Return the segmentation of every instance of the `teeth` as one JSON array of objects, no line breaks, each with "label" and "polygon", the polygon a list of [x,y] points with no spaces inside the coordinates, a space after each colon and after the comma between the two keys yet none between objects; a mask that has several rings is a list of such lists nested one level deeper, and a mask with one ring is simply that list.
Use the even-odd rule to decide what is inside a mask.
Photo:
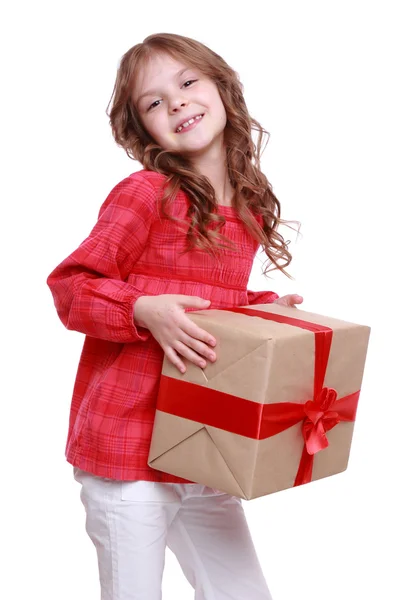
[{"label": "teeth", "polygon": [[178,127],[179,128],[175,131],[179,132],[184,128],[188,127],[190,125],[196,120],[200,120],[202,117],[202,115],[199,115],[194,118],[192,118],[188,121],[182,124],[182,126]]}]

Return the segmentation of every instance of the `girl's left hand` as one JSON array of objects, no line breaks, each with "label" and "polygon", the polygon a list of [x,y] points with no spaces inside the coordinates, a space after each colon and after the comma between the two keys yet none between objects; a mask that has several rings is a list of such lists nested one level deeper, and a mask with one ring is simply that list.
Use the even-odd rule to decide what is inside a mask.
[{"label": "girl's left hand", "polygon": [[276,303],[285,306],[297,308],[294,304],[301,304],[303,301],[303,297],[297,294],[291,294],[278,298],[272,303]]}]

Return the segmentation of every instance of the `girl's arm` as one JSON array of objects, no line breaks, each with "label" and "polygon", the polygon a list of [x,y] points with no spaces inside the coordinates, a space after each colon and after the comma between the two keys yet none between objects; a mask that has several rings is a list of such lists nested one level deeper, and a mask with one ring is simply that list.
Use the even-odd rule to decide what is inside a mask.
[{"label": "girl's arm", "polygon": [[126,343],[147,340],[150,334],[148,330],[136,326],[133,319],[133,311],[136,300],[145,293],[124,281],[130,273],[134,263],[141,255],[145,247],[151,225],[157,213],[156,206],[156,190],[146,178],[135,173],[117,184],[110,193],[100,209],[98,221],[89,235],[78,248],[58,265],[47,278],[47,283],[51,291],[59,318],[67,329],[81,332],[89,336],[113,342]]}]

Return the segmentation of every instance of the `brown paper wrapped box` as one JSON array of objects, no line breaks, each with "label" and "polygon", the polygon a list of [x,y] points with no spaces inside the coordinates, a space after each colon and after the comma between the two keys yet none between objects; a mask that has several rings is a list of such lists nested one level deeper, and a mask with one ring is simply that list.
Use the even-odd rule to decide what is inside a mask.
[{"label": "brown paper wrapped box", "polygon": [[148,462],[151,467],[247,499],[255,498],[342,472],[347,468],[370,331],[369,327],[275,304],[264,304],[224,310],[189,311],[188,316],[197,324],[215,337],[217,360],[202,369],[186,360],[187,371],[182,375],[165,357],[163,367],[152,439]]}]

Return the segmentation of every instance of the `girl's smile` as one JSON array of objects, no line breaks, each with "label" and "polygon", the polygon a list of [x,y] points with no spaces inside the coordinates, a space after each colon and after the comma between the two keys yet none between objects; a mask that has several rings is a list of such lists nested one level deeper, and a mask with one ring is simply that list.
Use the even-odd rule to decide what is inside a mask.
[{"label": "girl's smile", "polygon": [[189,119],[188,121],[184,122],[184,124],[178,127],[176,133],[181,134],[179,133],[184,133],[188,131],[190,131],[195,128],[202,119],[204,115],[200,114],[201,115],[198,115],[194,118]]}]

